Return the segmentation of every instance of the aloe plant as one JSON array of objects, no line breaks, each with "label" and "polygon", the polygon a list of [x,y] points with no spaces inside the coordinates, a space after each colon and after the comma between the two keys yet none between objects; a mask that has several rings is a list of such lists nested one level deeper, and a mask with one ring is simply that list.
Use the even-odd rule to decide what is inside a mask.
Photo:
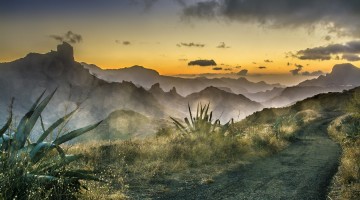
[{"label": "aloe plant", "polygon": [[219,119],[214,120],[214,123],[212,119],[213,113],[214,112],[210,111],[209,112],[210,103],[206,104],[207,105],[198,104],[196,114],[193,118],[193,116],[190,105],[188,103],[189,118],[185,117],[184,120],[185,124],[182,123],[172,117],[170,117],[172,120],[176,128],[184,134],[199,133],[204,133],[206,134],[215,132],[217,130],[224,134],[230,127],[230,126],[233,122],[233,120],[231,120],[222,126]]},{"label": "aloe plant", "polygon": [[77,108],[73,111],[59,119],[46,129],[41,121],[41,125],[44,130],[36,142],[31,142],[29,138],[36,123],[40,117],[43,111],[55,94],[56,90],[44,98],[45,90],[34,103],[26,114],[22,118],[14,131],[11,131],[13,98],[10,105],[9,117],[6,123],[0,130],[0,199],[29,199],[33,194],[36,187],[41,188],[40,197],[46,196],[52,199],[70,199],[75,198],[74,193],[78,192],[82,187],[80,180],[100,180],[91,175],[91,171],[78,170],[68,168],[69,164],[81,158],[81,155],[66,155],[61,145],[97,127],[101,122],[78,129],[62,135],[51,142],[43,142],[52,132],[71,117],[76,112]]}]

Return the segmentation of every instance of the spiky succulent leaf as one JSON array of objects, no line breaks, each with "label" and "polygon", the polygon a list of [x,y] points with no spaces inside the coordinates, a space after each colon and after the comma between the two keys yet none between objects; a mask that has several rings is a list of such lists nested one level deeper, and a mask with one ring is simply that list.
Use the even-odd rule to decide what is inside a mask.
[{"label": "spiky succulent leaf", "polygon": [[50,133],[54,131],[57,127],[63,123],[73,115],[78,109],[78,108],[68,114],[64,116],[56,121],[45,131],[43,133],[39,138],[37,141],[37,143],[43,142],[48,136]]},{"label": "spiky succulent leaf", "polygon": [[11,124],[12,120],[12,108],[14,100],[14,98],[12,98],[9,109],[9,115],[8,119],[6,123],[0,130],[0,137],[8,130]]},{"label": "spiky succulent leaf", "polygon": [[43,142],[36,144],[36,146],[30,151],[29,155],[32,162],[35,163],[45,156],[48,151],[55,148],[55,145],[51,143]]},{"label": "spiky succulent leaf", "polygon": [[59,145],[64,143],[77,137],[89,131],[90,131],[98,126],[102,121],[99,121],[98,123],[81,128],[70,132],[66,134],[61,136],[58,138],[53,142],[55,145]]},{"label": "spiky succulent leaf", "polygon": [[38,104],[40,100],[44,93],[39,97],[33,105],[28,113],[21,121],[19,125],[19,127],[16,133],[14,145],[14,149],[17,150],[23,147],[24,146],[26,141],[29,136],[31,131],[35,125],[39,117],[55,93],[56,89],[53,92]]}]

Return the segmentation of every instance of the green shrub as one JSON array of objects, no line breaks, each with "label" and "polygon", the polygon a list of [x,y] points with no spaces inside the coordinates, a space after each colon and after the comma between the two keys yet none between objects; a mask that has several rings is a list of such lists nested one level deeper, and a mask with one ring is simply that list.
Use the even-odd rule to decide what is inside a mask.
[{"label": "green shrub", "polygon": [[97,127],[101,122],[78,129],[62,135],[51,142],[44,142],[47,137],[62,124],[68,120],[73,115],[77,109],[64,116],[56,121],[47,129],[43,126],[43,131],[36,142],[31,142],[29,138],[35,125],[44,109],[52,98],[56,90],[42,100],[45,90],[35,102],[30,109],[20,121],[15,130],[11,130],[12,118],[12,110],[13,100],[11,101],[9,118],[6,123],[0,130],[0,199],[75,199],[75,194],[85,187],[80,182],[80,180],[99,180],[92,176],[90,171],[69,168],[69,164],[74,162],[81,158],[81,155],[66,155],[60,145],[73,139]]},{"label": "green shrub", "polygon": [[220,119],[216,119],[213,123],[212,118],[212,111],[209,112],[209,108],[210,104],[209,102],[208,104],[203,106],[200,104],[198,104],[196,114],[194,118],[191,110],[190,105],[188,105],[189,115],[190,121],[186,116],[184,119],[185,125],[177,120],[171,117],[170,117],[173,121],[174,124],[178,130],[184,134],[208,134],[216,132],[214,131],[224,134],[229,130],[231,124],[233,124],[233,120],[231,120],[227,123],[223,125],[220,124]]}]

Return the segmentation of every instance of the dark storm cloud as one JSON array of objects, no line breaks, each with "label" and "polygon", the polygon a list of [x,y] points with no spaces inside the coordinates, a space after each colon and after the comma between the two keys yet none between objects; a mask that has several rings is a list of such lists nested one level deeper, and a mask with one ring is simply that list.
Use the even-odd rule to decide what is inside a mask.
[{"label": "dark storm cloud", "polygon": [[359,55],[353,54],[344,54],[343,56],[342,54],[342,59],[345,60],[352,62],[355,61],[359,61],[360,59]]},{"label": "dark storm cloud", "polygon": [[197,47],[201,48],[205,47],[205,44],[191,42],[189,43],[182,42],[182,43],[176,45],[179,47],[183,46],[186,47]]},{"label": "dark storm cloud", "polygon": [[224,43],[224,42],[222,42],[216,47],[219,48],[224,48],[222,49],[231,48]]},{"label": "dark storm cloud", "polygon": [[212,19],[221,18],[244,22],[256,23],[263,26],[274,28],[278,28],[287,27],[291,28],[302,27],[306,27],[312,29],[317,25],[323,25],[329,33],[335,33],[340,36],[345,35],[350,35],[360,37],[360,22],[359,18],[360,8],[360,0],[303,0],[305,1],[290,0],[207,0],[186,6],[183,10],[183,16],[186,18],[193,18]]},{"label": "dark storm cloud", "polygon": [[359,56],[356,54],[360,54],[360,40],[355,40],[357,41],[351,41],[344,44],[331,44],[327,46],[323,46],[312,48],[306,48],[308,49],[298,51],[294,56],[302,60],[329,60],[334,56],[338,56],[338,54],[342,54],[343,56],[342,58],[349,61],[356,61],[353,59]]},{"label": "dark storm cloud", "polygon": [[262,69],[266,69],[268,67],[264,66],[260,66],[257,68]]},{"label": "dark storm cloud", "polygon": [[79,34],[77,34],[71,31],[66,32],[64,35],[51,35],[48,37],[55,39],[56,41],[63,42],[67,42],[72,44],[76,44],[77,43],[82,42],[82,36]]},{"label": "dark storm cloud", "polygon": [[190,61],[188,64],[188,66],[193,66],[195,65],[204,67],[209,66],[215,66],[217,65],[215,61],[213,60],[193,60],[195,61]]},{"label": "dark storm cloud", "polygon": [[264,61],[264,62],[269,63],[273,63],[273,61],[268,59],[267,59],[265,60]]},{"label": "dark storm cloud", "polygon": [[184,7],[183,12],[184,17],[196,17],[208,19],[213,19],[217,14],[216,10],[221,6],[217,1],[204,1],[202,2],[198,2],[195,4]]},{"label": "dark storm cloud", "polygon": [[216,71],[224,69],[221,67],[215,67],[213,68],[212,69],[212,70],[216,70]]},{"label": "dark storm cloud", "polygon": [[290,70],[290,73],[295,76],[297,75],[310,76],[319,76],[325,73],[323,73],[323,72],[319,70],[317,71],[312,72],[304,71],[302,73],[303,67],[302,65],[295,64],[295,66],[296,68],[292,70]]},{"label": "dark storm cloud", "polygon": [[241,76],[246,76],[248,72],[248,70],[246,69],[242,69],[244,70],[239,71],[237,74]]}]

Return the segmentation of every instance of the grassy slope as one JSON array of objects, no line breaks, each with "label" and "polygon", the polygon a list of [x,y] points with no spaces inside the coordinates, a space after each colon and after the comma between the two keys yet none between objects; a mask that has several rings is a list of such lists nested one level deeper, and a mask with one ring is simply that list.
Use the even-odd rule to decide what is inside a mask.
[{"label": "grassy slope", "polygon": [[[212,177],[239,164],[244,164],[279,151],[285,148],[294,137],[297,131],[315,119],[327,113],[338,115],[342,114],[346,105],[354,92],[360,89],[356,89],[341,94],[337,93],[322,94],[295,104],[291,107],[274,109],[265,109],[252,115],[233,126],[231,131],[226,136],[217,134],[181,136],[174,129],[163,129],[158,133],[158,137],[150,138],[143,140],[119,141],[104,143],[80,144],[73,147],[69,150],[74,153],[81,152],[85,154],[83,166],[97,171],[109,183],[88,183],[91,190],[81,197],[89,199],[104,199],[133,197],[138,198],[145,198],[160,192],[166,192],[185,182],[189,184],[195,183],[211,184]],[[272,128],[279,118],[280,128]]]}]

